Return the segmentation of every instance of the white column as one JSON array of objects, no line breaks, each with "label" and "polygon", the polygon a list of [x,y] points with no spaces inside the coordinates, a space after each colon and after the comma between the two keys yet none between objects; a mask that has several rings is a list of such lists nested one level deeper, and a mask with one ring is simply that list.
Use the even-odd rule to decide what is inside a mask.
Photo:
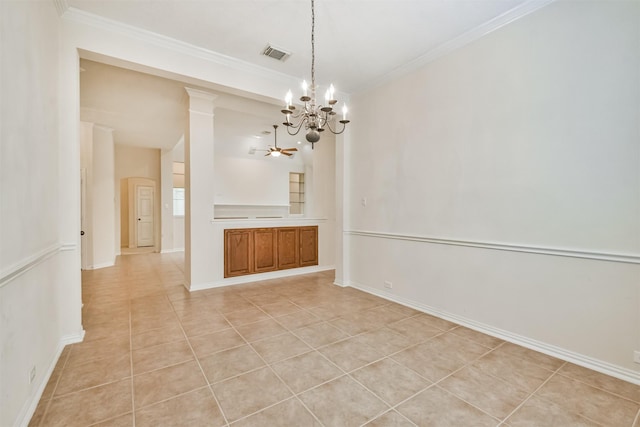
[{"label": "white column", "polygon": [[214,242],[213,228],[210,222],[213,218],[214,212],[214,101],[217,96],[209,93],[189,88],[185,88],[189,96],[189,110],[187,127],[185,135],[185,277],[187,286],[190,290],[204,287],[213,282],[215,275],[213,270]]},{"label": "white column", "polygon": [[335,284],[343,286],[348,286],[350,281],[349,268],[349,238],[343,232],[350,229],[349,214],[348,208],[349,204],[349,175],[348,166],[350,163],[350,138],[347,130],[344,134],[336,135],[335,160],[336,187],[335,192],[336,202],[335,207],[336,211],[335,226]]},{"label": "white column", "polygon": [[92,252],[93,268],[101,268],[114,265],[115,261],[115,187],[115,174],[113,129],[101,126],[94,125],[93,130],[92,168],[92,185],[90,189],[92,204]]},{"label": "white column", "polygon": [[170,150],[163,150],[161,153],[161,213],[161,252],[172,252],[174,248],[173,237],[173,152]]}]

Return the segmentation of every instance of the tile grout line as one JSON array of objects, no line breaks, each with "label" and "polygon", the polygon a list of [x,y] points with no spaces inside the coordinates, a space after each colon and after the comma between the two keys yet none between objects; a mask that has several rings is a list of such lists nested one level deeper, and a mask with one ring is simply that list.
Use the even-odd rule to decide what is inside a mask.
[{"label": "tile grout line", "polygon": [[[159,404],[167,402],[177,397],[183,396],[196,391],[203,390],[210,387],[208,383],[207,384],[194,388],[194,389],[179,393],[171,396],[146,405],[139,408],[139,410],[143,410],[147,408],[155,406]],[[106,421],[118,418],[119,417],[128,414],[128,412],[126,413],[117,415],[108,419],[99,421],[90,425],[100,424]]]},{"label": "tile grout line", "polygon": [[[322,320],[318,323],[326,323],[346,333],[348,337],[317,347],[311,347],[313,351],[317,352],[327,361],[343,373],[343,375],[325,381],[299,393],[296,396],[310,391],[320,387],[341,377],[346,376],[358,384],[375,397],[389,407],[386,410],[369,419],[364,423],[366,424],[390,411],[394,410],[394,405],[392,405],[371,390],[351,375],[351,373],[390,357],[391,355],[396,354],[407,349],[419,344],[412,344],[388,355],[379,358],[351,371],[346,371],[335,363],[318,349],[324,348],[337,343],[360,336],[373,331],[382,329],[386,326],[357,334],[353,335],[335,326],[328,320]],[[292,330],[291,333],[303,342],[310,346],[310,344]],[[416,313],[397,321],[400,322],[418,315],[421,313]],[[428,341],[449,331],[444,331],[423,342]],[[430,385],[411,396],[412,397],[416,395],[430,387]],[[404,336],[394,331],[393,332],[401,336]],[[428,378],[427,382],[432,383]],[[394,362],[399,364],[397,361],[393,360]],[[405,419],[404,415],[400,414]],[[370,309],[365,309],[365,311]],[[420,377],[424,379],[421,375]]]},{"label": "tile grout line", "polygon": [[638,424],[639,419],[640,421],[640,408],[637,412],[633,422],[632,423],[631,427],[636,427]]},{"label": "tile grout line", "polygon": [[[564,409],[579,417],[587,420],[597,425],[603,427],[607,426],[598,421],[596,421],[584,414],[572,411],[566,408],[561,405],[557,405]],[[532,393],[531,396],[528,396],[527,400],[534,396],[539,399],[551,403],[556,403],[543,396],[535,395],[542,386],[541,386]],[[555,371],[545,383],[552,379],[555,375],[561,375],[556,372]]]},{"label": "tile grout line", "polygon": [[[470,361],[463,366],[457,369],[434,383],[433,385],[437,385],[441,389],[464,402],[479,410],[493,418],[499,420],[498,426],[502,426],[506,421],[512,415],[529,400],[529,398],[550,380],[567,362],[562,363],[556,370],[547,370],[551,373],[547,379],[524,399],[514,410],[501,420],[497,417],[490,414],[483,409],[468,401],[445,388],[438,385],[443,381],[464,369],[472,365],[473,363],[507,344],[504,340],[503,342],[476,358]],[[482,371],[483,373],[489,376],[508,383],[512,384],[507,381],[491,373]],[[537,366],[546,369],[534,362],[533,363]],[[469,341],[473,340],[467,339]]]},{"label": "tile grout line", "polygon": [[[477,357],[467,362],[462,366],[436,381],[435,380],[434,385],[437,385],[450,377],[466,368],[482,358],[493,352],[503,346],[504,342],[489,350]],[[499,378],[495,376],[488,373],[487,374],[495,378]]]},{"label": "tile grout line", "polygon": [[[300,354],[291,356],[287,358],[270,363],[266,363],[266,360],[259,354],[254,346],[257,342],[282,335],[287,333],[290,333],[298,339],[308,345],[306,341],[300,338],[293,330],[288,328],[278,321],[278,318],[292,313],[288,313],[281,316],[274,316],[262,309],[262,306],[267,304],[258,305],[249,299],[250,296],[255,297],[265,292],[270,288],[260,288],[271,283],[270,281],[263,283],[258,286],[251,287],[248,293],[239,296],[253,306],[267,314],[268,318],[276,321],[276,323],[283,327],[287,331],[283,331],[282,334],[278,334],[261,339],[257,341],[251,342],[242,335],[238,331],[234,325],[231,325],[228,329],[232,330],[240,336],[245,343],[241,345],[248,345],[262,360],[265,365],[256,369],[262,369],[266,366],[270,367],[273,372],[284,384],[307,410],[316,418],[315,414],[309,410],[299,398],[298,396],[309,391],[322,386],[322,385],[332,381],[345,375],[352,379],[366,390],[372,393],[367,387],[351,376],[351,375],[359,370],[376,363],[387,358],[397,364],[409,369],[420,377],[428,381],[431,384],[417,393],[394,406],[389,405],[391,408],[371,419],[375,419],[385,414],[394,411],[402,417],[406,419],[403,414],[397,412],[397,407],[403,404],[408,400],[412,399],[416,395],[423,392],[427,389],[433,387],[434,385],[453,396],[485,413],[487,413],[480,409],[446,389],[442,386],[442,382],[451,376],[464,369],[471,366],[474,362],[483,357],[487,354],[503,346],[506,342],[503,342],[499,345],[491,349],[486,353],[473,360],[468,362],[459,368],[437,381],[432,383],[432,382],[407,366],[405,366],[391,357],[412,347],[419,345],[445,333],[451,332],[459,327],[459,325],[449,330],[443,332],[437,335],[419,343],[415,343],[395,352],[359,367],[348,372],[338,366],[319,350],[320,349],[334,344],[366,333],[371,331],[366,331],[356,335],[352,335],[332,323],[335,319],[344,318],[344,316],[337,316],[331,319],[326,319],[320,318],[317,320],[321,323],[326,323],[342,331],[346,332],[349,336],[337,341],[325,345],[320,347],[309,346],[310,350]],[[337,367],[338,370],[344,374],[313,387],[298,394],[294,393],[291,389],[274,370],[272,366],[283,361],[291,359],[310,352],[312,351],[317,352],[332,365]],[[551,373],[549,377],[538,387],[525,398],[521,403],[498,424],[501,426],[507,424],[507,419],[523,407],[525,403],[535,396],[542,399],[546,399],[536,395],[542,387],[543,387],[557,375],[564,378],[568,378],[595,389],[611,395],[617,397],[633,402],[637,405],[638,402],[612,391],[602,388],[583,379],[574,377],[559,371],[568,364],[565,361],[561,366],[554,371],[550,371]],[[289,288],[283,284],[282,287],[277,287],[278,290],[282,289],[284,293],[276,292],[294,306],[298,307],[306,313],[316,317],[318,317],[310,310],[316,306],[309,308],[310,309],[300,306],[288,298],[291,293],[285,293],[284,290]],[[186,336],[186,332],[182,326],[182,321],[178,315],[178,319],[182,331],[187,340],[187,342],[196,361],[199,364],[201,372],[205,378],[204,372],[197,356],[190,342],[190,337]],[[49,411],[49,407],[53,401],[53,397],[64,372],[64,369],[63,372],[57,380],[51,399],[47,403],[43,416],[39,424],[42,425]],[[289,397],[280,402],[276,402],[275,404],[271,405],[237,420],[231,424],[235,424],[236,422],[277,405],[289,399]],[[223,417],[229,426],[229,422],[222,411],[222,408],[217,400],[217,398],[213,392],[213,384],[209,384],[207,379],[207,384],[222,413]],[[134,387],[133,382],[134,377],[133,372],[133,354],[131,353],[131,358],[130,362],[131,366],[132,396],[132,405],[135,405],[133,398]],[[130,344],[130,351],[133,352],[132,338],[133,334],[131,323],[131,310],[129,315],[130,328],[129,332]],[[175,306],[173,304],[174,301],[170,297],[166,286],[164,286],[165,291],[164,295],[169,298],[169,302],[175,314],[177,314]],[[68,367],[72,352],[69,352],[66,357],[63,367]],[[489,372],[483,372],[488,376],[505,381],[507,381]],[[637,423],[640,418],[640,410],[637,410],[633,423]],[[359,309],[355,310],[362,312],[375,309],[376,307],[385,306],[383,303],[382,305],[368,308],[363,310]],[[244,374],[255,371],[255,369],[220,381],[226,381]],[[412,317],[420,316],[420,313],[415,313],[397,322],[406,320]],[[93,296],[101,301],[102,301],[104,297],[100,297],[100,291]],[[211,355],[237,347],[237,346],[211,353]],[[476,342],[464,336],[459,336],[469,341]],[[135,426],[135,407],[133,407],[134,423]],[[578,414],[586,420],[590,420],[588,417]],[[223,313],[219,312],[221,316],[226,319]],[[137,298],[145,298],[144,294]],[[385,324],[382,328],[386,328],[389,325]],[[173,256],[170,260],[175,263]],[[296,295],[302,296],[305,293],[301,293]],[[380,398],[381,401],[387,403],[384,399]],[[88,389],[94,388],[99,386],[89,387]],[[129,284],[129,286],[135,286],[135,284]],[[376,328],[372,330],[379,330],[380,328]],[[176,294],[171,294],[174,296],[179,296]],[[396,331],[395,331],[393,332],[403,335]],[[172,397],[165,400],[168,400],[177,396]],[[97,299],[95,303],[99,303]],[[143,287],[143,284],[138,285]],[[273,287],[274,291],[277,288]],[[374,393],[372,394],[376,396],[378,396]],[[276,304],[276,302],[270,304]]]},{"label": "tile grout line", "polygon": [[55,393],[57,389],[58,385],[67,365],[68,360],[72,350],[70,346],[69,351],[65,357],[61,370],[61,372],[55,383],[54,387],[51,393],[51,397],[48,400],[43,414],[38,426],[44,426],[43,422],[45,420],[52,402],[55,397]]},{"label": "tile grout line", "polygon": [[[348,371],[343,369],[325,355],[319,349],[369,333],[378,330],[385,328],[387,326],[382,327],[362,332],[356,335],[352,335],[345,331],[349,337],[318,347],[312,347],[314,351],[318,353],[330,363],[343,372],[343,375],[333,378],[301,392],[299,394],[305,393],[344,376],[348,377],[361,386],[367,391],[377,398],[382,402],[388,406],[387,410],[366,421],[365,424],[380,417],[386,413],[391,411],[395,411],[396,407],[401,404],[434,385],[435,383],[395,360],[390,357],[410,348],[424,343],[451,331],[449,330],[442,330],[442,332],[418,343],[414,343],[389,354],[381,357],[358,368]],[[371,390],[350,374],[385,359],[388,359],[399,365],[409,369],[428,382],[430,385],[422,389],[396,405],[392,405],[380,396]],[[400,322],[419,315],[421,313],[416,313],[396,322]],[[327,320],[322,321],[341,330],[332,324]],[[477,358],[480,358],[494,349],[490,349],[485,353]],[[299,339],[306,343],[306,341],[291,331]],[[409,338],[397,332],[392,330],[394,333],[407,338]],[[407,418],[404,415],[398,412],[403,418]]]},{"label": "tile grout line", "polygon": [[[353,338],[354,337],[350,337],[327,344],[320,347],[312,347],[312,349],[332,365],[344,374],[331,379],[330,379],[295,395],[297,396],[323,386],[323,385],[336,380],[344,376],[346,376],[354,381],[361,386],[368,392],[378,399],[387,406],[386,410],[379,414],[376,414],[373,418],[369,418],[365,423],[365,424],[379,417],[393,408],[390,404],[373,392],[359,381],[354,378],[345,370],[339,366],[318,349],[324,347]],[[291,331],[297,338],[309,345],[306,341]],[[383,358],[379,359],[380,360],[385,359]]]},{"label": "tile grout line", "polygon": [[[241,334],[239,332],[234,325],[229,322],[234,330],[246,343],[249,347],[262,361],[278,379],[289,391],[293,395],[285,399],[275,403],[273,405],[260,409],[260,410],[234,421],[234,423],[240,420],[248,417],[277,405],[291,398],[297,399],[319,424],[324,427],[324,425],[317,417],[297,395],[273,368],[255,349],[247,339]],[[271,317],[269,314],[256,305],[257,308],[266,314]],[[261,367],[249,372],[253,372],[264,367]],[[276,321],[279,325],[285,327],[282,325]],[[239,375],[237,376],[244,375],[244,373]],[[224,316],[224,314],[220,313]]]},{"label": "tile grout line", "polygon": [[[623,399],[632,403],[636,405],[640,406],[640,399],[636,400],[625,396],[614,391],[608,390],[593,383],[586,382],[586,381],[563,372],[557,372],[558,375],[563,377],[580,383],[587,386],[614,396],[618,398]],[[563,367],[571,362],[564,362]]]},{"label": "tile grout line", "polygon": [[[412,371],[422,378],[431,383],[430,385],[393,406],[393,409],[400,413],[397,409],[398,407],[412,399],[419,394],[432,387],[436,387],[451,395],[478,410],[492,418],[497,419],[500,425],[501,420],[482,409],[449,391],[445,388],[438,386],[441,382],[466,368],[476,361],[489,354],[504,344],[504,341],[494,348],[490,349],[484,353],[466,363],[462,366],[436,381],[430,380],[411,368],[393,359],[391,360]],[[440,336],[444,334],[439,334],[436,336]],[[449,331],[445,331],[447,334]],[[393,353],[398,354],[399,352]]]},{"label": "tile grout line", "polygon": [[[379,398],[377,394],[374,393],[354,378],[346,371],[336,364],[325,355],[318,350],[319,348],[326,347],[333,344],[352,338],[349,333],[335,326],[328,321],[332,319],[327,320],[320,318],[318,323],[325,323],[336,328],[341,331],[345,332],[349,336],[343,339],[330,343],[324,345],[319,347],[315,347],[294,332],[295,330],[291,330],[287,328],[279,322],[278,322],[276,318],[265,312],[268,315],[279,324],[285,328],[292,335],[310,347],[311,350],[291,357],[276,361],[272,363],[268,363],[253,347],[250,342],[247,341],[247,343],[252,349],[256,353],[278,378],[289,390],[293,395],[293,397],[297,399],[318,422],[323,425],[314,413],[307,406],[300,398],[300,394],[306,393],[332,381],[334,381],[342,377],[346,376],[355,381],[359,384],[366,390],[370,393],[377,398]],[[273,368],[271,364],[277,363],[297,357],[312,352],[317,353],[344,374],[335,377],[323,382],[303,391],[296,393],[291,388]],[[383,413],[378,414],[374,417],[367,420],[366,422],[370,422],[371,420],[375,419],[389,411],[391,407],[391,405],[382,399],[378,399],[382,402],[389,406]],[[318,317],[312,312],[302,307],[300,308],[313,316]],[[288,301],[296,305],[293,301],[289,300],[288,297],[284,296]],[[287,399],[270,406],[274,406],[289,399]],[[257,413],[269,408],[269,407],[260,410],[253,414]],[[256,304],[257,307],[264,312],[264,310]],[[304,328],[305,326],[300,328],[296,328],[296,330]],[[246,416],[248,417],[254,414],[247,415]],[[287,332],[283,332],[281,335]],[[233,422],[240,421],[237,420]]]},{"label": "tile grout line", "polygon": [[[78,390],[75,390],[58,397],[64,397],[83,392],[84,391],[94,389],[105,385],[112,384],[116,382],[121,381],[127,378],[127,377],[116,380],[98,384]],[[59,382],[62,377],[64,373],[64,368],[66,368],[73,352],[74,343],[73,345],[72,343],[70,349],[63,366],[63,372],[58,379],[55,386],[53,393],[57,390]],[[122,416],[127,414],[129,412],[124,412],[126,413],[118,414],[111,418],[100,420],[93,424],[101,423],[102,422]],[[110,284],[114,279],[109,279],[105,284]],[[128,304],[130,300],[122,299]],[[92,302],[95,296],[92,296],[91,298]],[[53,398],[49,400],[49,405],[53,399]],[[83,287],[86,283],[83,280]],[[44,417],[41,421],[41,423],[44,422]],[[48,405],[47,407],[47,413],[48,411]],[[76,344],[79,345],[80,343]],[[130,318],[130,312],[129,315]]]},{"label": "tile grout line", "polygon": [[[223,418],[225,426],[229,426],[229,422],[227,417],[218,399],[213,390],[198,358],[184,329],[181,322],[179,317],[170,299],[166,296],[172,308],[174,315],[177,317],[179,326],[195,360],[205,381],[208,388],[216,403]],[[175,398],[176,396],[171,397]],[[191,392],[195,390],[191,390]]]},{"label": "tile grout line", "polygon": [[[323,354],[318,351],[318,347],[310,347],[312,351],[313,350],[316,351],[321,354],[321,356],[328,360],[328,362],[335,366],[341,371],[345,374],[359,383],[359,381],[355,380],[349,373],[345,371],[338,366],[336,365]],[[257,308],[264,312],[271,318],[277,321],[277,319],[273,316],[268,313],[267,313],[258,305],[252,301],[247,298],[248,297],[244,297],[242,298],[248,301],[248,302]],[[245,339],[245,337],[240,334],[239,333],[234,325],[229,322],[231,325],[232,329],[242,337],[248,345],[252,346],[251,347],[254,351],[255,353],[255,350],[252,345],[249,341]],[[325,320],[319,319],[319,323],[326,323],[330,325],[336,327],[327,320]],[[300,339],[300,337],[294,333],[293,334],[293,330],[290,330],[285,327],[285,330],[286,328],[288,332]],[[315,314],[304,308],[300,308],[311,315],[315,317]],[[404,320],[420,314],[418,313],[411,315],[405,317],[405,319],[400,319],[403,320]],[[265,365],[270,366],[272,366],[270,364],[266,363],[266,359],[265,361],[258,353],[258,355],[265,363]],[[170,301],[175,313],[175,306],[173,306],[172,301]],[[183,329],[183,335],[187,336],[186,335],[186,334]],[[229,379],[234,378],[235,377],[233,377],[225,379],[225,381]],[[354,336],[350,336],[350,337],[345,338],[345,340],[350,338]],[[334,343],[328,343],[326,346],[333,344]],[[325,383],[323,383],[316,386],[317,387],[318,387]],[[191,348],[193,353],[194,353],[195,356],[195,352],[193,350],[193,348]],[[224,317],[224,313],[220,313],[223,317]],[[380,360],[384,359],[386,356],[379,359]],[[276,322],[278,323],[282,326],[285,326],[281,324],[280,323],[280,322]],[[367,387],[362,386],[369,391]],[[275,374],[281,379],[277,373]],[[391,406],[386,401],[387,405]],[[180,320],[179,316],[178,315],[178,320]],[[310,389],[308,389],[310,390],[314,388],[316,387],[314,387]],[[411,347],[412,346],[408,346],[407,348]],[[187,337],[187,341],[188,339],[190,337]],[[339,341],[335,341],[337,342],[341,341],[340,339]],[[370,363],[376,363],[374,362],[376,361],[372,362]],[[382,398],[381,400],[384,402],[384,401]],[[369,310],[372,309],[374,308],[370,308]],[[305,342],[303,339],[302,342]],[[292,302],[294,305],[296,304]],[[286,333],[286,331],[282,333]],[[295,357],[297,356],[293,356],[291,357]],[[308,391],[308,390],[304,390],[306,391],[304,392]],[[402,351],[402,348],[401,350],[398,351]],[[296,394],[294,393],[293,393],[294,395]],[[347,334],[350,335],[352,334]],[[360,335],[362,334],[357,334]],[[197,355],[196,358],[197,360]],[[247,371],[250,372],[252,371]]]},{"label": "tile grout line", "polygon": [[129,351],[130,358],[131,392],[132,414],[132,423],[133,427],[136,427],[135,396],[134,380],[133,359],[133,337],[132,314],[133,308],[131,304],[131,300],[128,301],[129,311],[129,339],[130,353]]},{"label": "tile grout line", "polygon": [[408,418],[403,414],[392,408],[390,409],[389,409],[383,413],[371,419],[360,425],[360,427],[365,427],[370,423],[374,421],[379,419],[385,415],[391,413],[395,413],[402,418],[412,425],[414,427],[418,427],[418,425],[416,424]]},{"label": "tile grout line", "polygon": [[554,377],[557,373],[567,362],[563,362],[557,369],[553,371],[550,376],[534,390],[528,394],[528,396],[520,402],[521,403],[515,407],[502,421],[500,425],[504,425],[508,419],[512,416],[528,402],[534,395],[536,393]]}]

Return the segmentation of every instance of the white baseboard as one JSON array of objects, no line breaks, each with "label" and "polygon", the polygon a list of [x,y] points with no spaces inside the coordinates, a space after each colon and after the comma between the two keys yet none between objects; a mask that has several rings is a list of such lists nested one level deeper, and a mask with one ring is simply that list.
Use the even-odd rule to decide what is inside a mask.
[{"label": "white baseboard", "polygon": [[29,424],[37,408],[37,406],[48,383],[64,348],[67,345],[82,342],[86,331],[82,330],[76,334],[72,334],[61,337],[56,348],[55,356],[52,360],[40,384],[33,394],[25,403],[15,423],[16,426],[27,427]]},{"label": "white baseboard", "polygon": [[341,281],[337,280],[336,280],[332,283],[335,285],[342,287],[348,287],[349,285]]},{"label": "white baseboard", "polygon": [[184,252],[184,248],[175,248],[173,249],[162,249],[160,253],[171,253],[180,252]]},{"label": "white baseboard", "polygon": [[111,267],[115,265],[115,260],[112,262],[107,262],[98,264],[90,265],[92,266],[87,266],[86,270],[94,270],[104,268]]},{"label": "white baseboard", "polygon": [[77,333],[68,335],[61,337],[60,342],[62,345],[62,347],[71,344],[79,343],[83,341],[85,336],[85,330],[82,330]]},{"label": "white baseboard", "polygon": [[190,291],[196,291],[221,287],[241,284],[265,280],[294,276],[308,274],[335,269],[335,266],[332,265],[328,266],[315,266],[289,269],[257,274],[253,274],[223,279],[215,282],[191,285],[189,288]]},{"label": "white baseboard", "polygon": [[434,316],[442,318],[477,331],[539,352],[625,381],[640,385],[640,372],[635,371],[593,358],[546,343],[504,330],[463,317],[439,310],[421,303],[396,296],[392,294],[351,280],[348,284],[335,283],[340,286],[350,286],[363,291],[400,304]]}]

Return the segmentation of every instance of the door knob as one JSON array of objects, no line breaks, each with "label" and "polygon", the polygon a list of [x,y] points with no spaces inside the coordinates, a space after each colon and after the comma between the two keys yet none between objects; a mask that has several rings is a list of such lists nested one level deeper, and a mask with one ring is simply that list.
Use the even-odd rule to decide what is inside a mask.
[{"label": "door knob", "polygon": [[139,221],[141,221],[141,218],[136,219]]},{"label": "door knob", "polygon": [[83,231],[81,231],[80,235],[83,236],[85,235],[85,232]]}]

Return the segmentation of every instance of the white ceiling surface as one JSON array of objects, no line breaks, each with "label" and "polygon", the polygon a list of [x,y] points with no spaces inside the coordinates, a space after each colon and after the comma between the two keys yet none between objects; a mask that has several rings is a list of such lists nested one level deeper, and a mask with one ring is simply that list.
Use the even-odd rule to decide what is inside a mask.
[{"label": "white ceiling surface", "polygon": [[[353,93],[371,84],[401,66],[419,58],[439,46],[527,2],[527,0],[316,0],[316,79],[319,86],[333,83],[338,91]],[[169,37],[262,67],[268,68],[297,78],[310,80],[311,51],[310,46],[311,8],[309,0],[67,0],[68,6]],[[285,63],[260,55],[268,43],[291,52],[291,56]]]},{"label": "white ceiling surface", "polygon": [[[411,61],[418,60],[444,44],[524,4],[543,0],[316,0],[316,83],[322,86],[332,82],[340,92],[354,93],[378,82]],[[310,45],[311,10],[309,0],[66,0],[69,7],[175,39],[258,66],[310,81],[311,50]],[[185,83],[85,60],[80,64],[86,71],[81,73],[81,119],[113,128],[116,143],[165,149],[171,149],[183,136],[187,110],[187,97],[183,86],[193,87],[193,82]],[[252,145],[260,149],[272,144],[271,138],[251,139],[283,120],[277,106],[216,91],[215,83],[200,82],[205,90],[216,93],[216,149],[243,156]],[[282,62],[260,55],[268,43],[292,53],[288,59]],[[305,137],[290,138],[282,125],[278,130],[279,146],[288,147]]]}]

